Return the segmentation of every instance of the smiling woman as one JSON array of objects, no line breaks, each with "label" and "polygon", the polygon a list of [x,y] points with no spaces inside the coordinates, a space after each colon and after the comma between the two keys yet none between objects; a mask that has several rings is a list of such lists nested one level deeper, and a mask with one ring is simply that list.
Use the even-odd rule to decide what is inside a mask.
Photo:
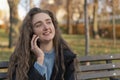
[{"label": "smiling woman", "polygon": [[[33,18],[32,23],[33,21],[33,30],[35,34],[39,36],[41,42],[49,41],[53,41],[52,40],[55,35],[55,31],[54,26],[50,17],[50,16],[44,13],[40,13],[36,14]],[[42,17],[41,18],[41,16],[42,16]]]},{"label": "smiling woman", "polygon": [[76,56],[61,36],[57,21],[54,15],[51,11],[45,10],[43,10],[39,8],[32,8],[28,13],[23,21],[23,23],[20,30],[20,35],[15,49],[13,54],[11,55],[10,62],[8,70],[9,78],[9,80],[75,80],[74,72],[75,73],[74,61],[76,57]]}]

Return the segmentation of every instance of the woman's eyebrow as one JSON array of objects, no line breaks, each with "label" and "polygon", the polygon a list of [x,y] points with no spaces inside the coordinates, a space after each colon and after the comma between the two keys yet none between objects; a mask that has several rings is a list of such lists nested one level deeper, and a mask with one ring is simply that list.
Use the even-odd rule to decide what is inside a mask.
[{"label": "woman's eyebrow", "polygon": [[43,23],[40,21],[38,21],[34,23],[33,26],[34,26],[39,23]]},{"label": "woman's eyebrow", "polygon": [[44,21],[53,21],[51,19],[47,19]]},{"label": "woman's eyebrow", "polygon": [[[38,21],[34,23],[33,26],[34,26],[39,23],[42,23],[42,21]],[[52,21],[52,20],[48,18],[49,19],[44,20],[47,21]]]}]

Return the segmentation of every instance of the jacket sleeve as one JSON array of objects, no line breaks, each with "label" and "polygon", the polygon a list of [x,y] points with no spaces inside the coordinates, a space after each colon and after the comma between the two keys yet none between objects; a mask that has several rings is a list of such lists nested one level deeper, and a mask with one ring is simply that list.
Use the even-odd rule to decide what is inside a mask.
[{"label": "jacket sleeve", "polygon": [[68,64],[67,62],[65,73],[65,80],[75,80],[75,73],[74,60],[70,61]]},{"label": "jacket sleeve", "polygon": [[42,76],[37,70],[37,68],[36,70],[34,66],[32,66],[29,71],[28,74],[29,80],[46,80],[45,77],[45,75]]},{"label": "jacket sleeve", "polygon": [[42,65],[37,62],[34,63],[34,67],[39,73],[39,74],[43,75],[42,76],[47,73],[47,69],[46,66]]},{"label": "jacket sleeve", "polygon": [[[28,74],[28,80],[46,80],[45,75],[42,76],[34,66],[32,66],[29,71]],[[13,76],[12,80],[16,80],[16,73],[14,73]]]},{"label": "jacket sleeve", "polygon": [[75,61],[74,60],[76,59],[76,55],[71,52],[67,51],[69,52],[65,52],[67,53],[63,56],[65,56],[64,60],[65,58],[65,80],[75,80]]}]

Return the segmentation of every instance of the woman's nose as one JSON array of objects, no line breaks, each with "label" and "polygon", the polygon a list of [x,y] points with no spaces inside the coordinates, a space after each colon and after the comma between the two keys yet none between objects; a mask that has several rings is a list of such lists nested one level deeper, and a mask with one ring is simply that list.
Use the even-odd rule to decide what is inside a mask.
[{"label": "woman's nose", "polygon": [[44,28],[47,29],[50,27],[46,24],[44,24]]}]

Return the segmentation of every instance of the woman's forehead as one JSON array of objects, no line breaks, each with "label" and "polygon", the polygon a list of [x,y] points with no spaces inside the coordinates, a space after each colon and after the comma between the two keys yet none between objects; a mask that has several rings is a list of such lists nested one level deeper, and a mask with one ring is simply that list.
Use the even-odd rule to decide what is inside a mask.
[{"label": "woman's forehead", "polygon": [[33,16],[33,21],[32,19],[33,24],[37,22],[38,21],[46,21],[51,20],[51,17],[46,13],[38,13]]}]

